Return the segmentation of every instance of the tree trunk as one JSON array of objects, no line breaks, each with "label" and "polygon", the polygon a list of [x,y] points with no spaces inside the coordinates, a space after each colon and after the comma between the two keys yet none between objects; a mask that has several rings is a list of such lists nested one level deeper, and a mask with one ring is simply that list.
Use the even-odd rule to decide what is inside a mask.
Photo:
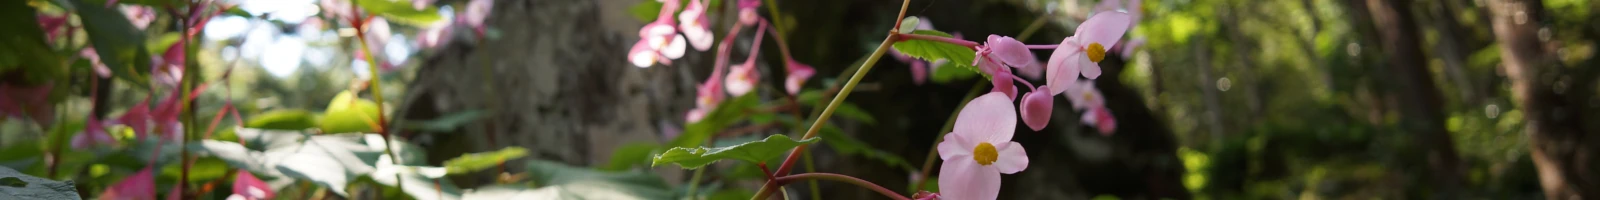
[{"label": "tree trunk", "polygon": [[[414,139],[429,146],[431,159],[437,161],[455,157],[465,152],[480,152],[515,146],[527,148],[534,158],[560,161],[578,166],[605,162],[616,146],[633,142],[658,142],[662,126],[681,123],[693,96],[692,85],[701,78],[687,77],[693,67],[701,67],[708,54],[692,51],[682,59],[673,61],[678,65],[637,68],[626,62],[626,51],[636,39],[631,36],[643,25],[620,11],[633,4],[627,1],[555,0],[526,1],[520,0],[502,0],[496,2],[488,23],[500,32],[501,37],[477,43],[459,40],[446,46],[428,59],[408,88],[408,94],[401,101],[400,119],[429,119],[449,113],[471,110],[488,111],[480,121],[463,126],[458,134],[420,134]],[[457,180],[466,186],[490,182],[480,179]],[[520,171],[521,162],[507,162],[509,171]]]},{"label": "tree trunk", "polygon": [[1385,68],[1396,87],[1390,90],[1396,99],[1402,118],[1401,123],[1402,129],[1416,136],[1417,145],[1425,149],[1436,193],[1443,194],[1445,198],[1453,197],[1460,185],[1460,161],[1453,147],[1454,142],[1445,128],[1441,106],[1442,100],[1423,60],[1425,56],[1420,47],[1420,37],[1408,1],[1367,0],[1366,4],[1380,38],[1388,64]]},{"label": "tree trunk", "polygon": [[[1567,83],[1561,81],[1574,78],[1569,74],[1576,70],[1566,69],[1550,54],[1550,50],[1538,35],[1544,21],[1544,9],[1541,0],[1493,0],[1488,4],[1492,14],[1493,30],[1500,44],[1503,66],[1512,82],[1512,92],[1527,121],[1524,129],[1530,137],[1530,150],[1532,159],[1538,170],[1541,184],[1548,199],[1585,199],[1600,198],[1600,165],[1596,165],[1596,151],[1600,151],[1600,137],[1592,137],[1585,128],[1585,118],[1584,107],[1587,91],[1565,91]],[[1577,84],[1593,84],[1591,81]]]}]

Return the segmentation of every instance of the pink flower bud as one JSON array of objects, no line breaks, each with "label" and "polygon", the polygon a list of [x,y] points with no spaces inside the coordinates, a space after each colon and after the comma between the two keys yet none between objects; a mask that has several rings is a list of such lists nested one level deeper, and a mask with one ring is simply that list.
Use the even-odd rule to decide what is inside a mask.
[{"label": "pink flower bud", "polygon": [[1017,90],[1013,82],[1011,73],[1006,72],[1002,72],[998,73],[994,73],[993,77],[991,80],[993,87],[992,92],[999,92],[1003,93],[1010,99],[1016,99],[1016,95],[1015,93]]},{"label": "pink flower bud", "polygon": [[1053,106],[1052,97],[1049,93],[1048,86],[1042,85],[1035,89],[1025,94],[1021,101],[1021,107],[1020,111],[1021,117],[1025,124],[1034,131],[1040,131],[1048,125]]}]

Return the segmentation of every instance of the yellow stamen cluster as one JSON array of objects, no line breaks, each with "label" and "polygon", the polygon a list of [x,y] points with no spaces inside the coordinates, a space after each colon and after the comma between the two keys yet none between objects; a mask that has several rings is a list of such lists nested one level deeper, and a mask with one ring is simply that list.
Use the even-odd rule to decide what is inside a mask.
[{"label": "yellow stamen cluster", "polygon": [[973,158],[980,164],[986,166],[993,164],[998,158],[998,153],[995,147],[991,144],[987,142],[984,142],[977,145],[977,146],[973,151]]},{"label": "yellow stamen cluster", "polygon": [[1090,61],[1097,63],[1104,60],[1105,56],[1106,50],[1104,46],[1098,43],[1091,43],[1086,47],[1085,51]]}]

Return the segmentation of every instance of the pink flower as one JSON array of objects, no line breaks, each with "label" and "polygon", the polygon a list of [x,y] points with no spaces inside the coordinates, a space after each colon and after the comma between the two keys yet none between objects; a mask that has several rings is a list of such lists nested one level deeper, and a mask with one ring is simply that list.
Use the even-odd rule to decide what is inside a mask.
[{"label": "pink flower", "polygon": [[186,59],[185,50],[186,46],[182,39],[168,47],[161,57],[155,58],[157,65],[152,67],[152,78],[158,83],[171,87],[177,87],[181,80],[184,72]]},{"label": "pink flower", "polygon": [[58,36],[59,37],[63,35],[57,32],[71,32],[69,31],[62,31],[64,27],[69,30],[68,22],[70,17],[66,14],[62,14],[58,16],[47,15],[40,13],[42,14],[36,14],[37,18],[37,22],[46,34],[48,42],[55,42]]},{"label": "pink flower", "polygon": [[726,78],[726,88],[729,94],[733,96],[741,96],[754,90],[758,83],[760,78],[760,74],[754,62],[747,62],[747,63],[731,67],[731,70]]},{"label": "pink flower", "polygon": [[412,5],[415,10],[422,10],[426,9],[429,5],[433,4],[436,0],[412,0]]},{"label": "pink flower", "polygon": [[714,36],[710,29],[706,26],[708,23],[705,14],[706,9],[699,0],[690,0],[688,6],[679,14],[678,18],[680,23],[678,28],[682,29],[682,33],[692,47],[698,51],[704,51],[709,49],[714,40]]},{"label": "pink flower", "polygon": [[1052,93],[1057,94],[1064,92],[1068,85],[1077,78],[1079,74],[1090,79],[1096,79],[1101,72],[1097,63],[1104,59],[1109,46],[1116,43],[1126,31],[1126,24],[1130,23],[1130,18],[1126,12],[1104,12],[1092,16],[1085,22],[1078,27],[1074,36],[1064,39],[1051,56],[1047,64],[1046,74],[1047,85],[1057,86],[1052,88]]},{"label": "pink flower", "polygon": [[1000,174],[1012,174],[1025,170],[1029,162],[1023,147],[1019,144],[1011,141],[1016,124],[1016,112],[1004,94],[991,92],[972,100],[959,114],[952,132],[946,134],[944,140],[937,145],[937,149],[943,162],[941,166],[939,184],[941,195],[953,199],[996,199],[999,193],[1001,181]]},{"label": "pink flower", "polygon": [[1052,95],[1048,94],[1049,89],[1047,85],[1042,85],[1023,95],[1021,102],[1021,106],[1020,110],[1022,121],[1031,129],[1035,131],[1040,131],[1048,125],[1050,116],[1052,112],[1053,106]]},{"label": "pink flower", "polygon": [[1013,82],[1013,78],[1011,74],[1008,70],[1000,69],[1004,71],[998,71],[993,73],[991,81],[993,87],[990,92],[997,92],[1005,94],[1008,99],[1015,99],[1017,89]]},{"label": "pink flower", "polygon": [[1070,88],[1066,89],[1066,95],[1072,104],[1075,110],[1084,110],[1086,109],[1105,106],[1105,100],[1103,96],[1095,86],[1093,81],[1087,80],[1080,80],[1073,85],[1069,86]]},{"label": "pink flower", "polygon": [[488,16],[492,12],[493,6],[493,0],[471,0],[466,6],[461,18],[458,18],[461,22],[475,31],[479,37],[483,36],[486,30],[485,22]]},{"label": "pink flower", "polygon": [[154,200],[156,196],[154,179],[151,166],[146,168],[132,175],[127,177],[107,188],[99,199],[106,200]]},{"label": "pink flower", "polygon": [[453,38],[453,27],[451,23],[442,21],[426,27],[425,27],[417,33],[416,45],[423,49],[432,49],[440,47],[449,43]]},{"label": "pink flower", "polygon": [[85,129],[73,137],[71,142],[71,146],[76,149],[88,149],[96,146],[114,144],[116,143],[115,139],[110,135],[108,133],[104,127],[104,123],[96,119],[90,118],[86,123]]},{"label": "pink flower", "polygon": [[675,27],[669,22],[656,21],[641,28],[640,36],[641,40],[630,50],[629,59],[636,67],[649,67],[655,63],[661,63],[664,65],[670,65],[670,60],[681,57],[685,52],[685,37],[678,35]]},{"label": "pink flower", "polygon": [[137,29],[142,30],[146,29],[150,23],[154,21],[156,17],[155,15],[157,11],[153,8],[146,6],[135,6],[123,5],[119,7],[122,12]]},{"label": "pink flower", "polygon": [[271,188],[264,181],[260,180],[247,171],[243,170],[238,170],[233,189],[234,194],[228,198],[233,200],[235,196],[245,200],[253,200],[270,199],[275,195]]},{"label": "pink flower", "polygon": [[1034,56],[1023,43],[1008,36],[990,35],[984,45],[977,47],[977,53],[973,65],[985,70],[990,73],[996,73],[1002,70],[1004,66],[1019,68],[1025,67],[1035,62]]},{"label": "pink flower", "polygon": [[787,61],[788,71],[788,75],[785,79],[785,88],[788,93],[793,94],[798,94],[803,85],[809,78],[815,74],[815,69],[810,66],[791,59]]},{"label": "pink flower", "polygon": [[1105,107],[1095,107],[1084,113],[1081,119],[1084,124],[1090,126],[1095,127],[1101,135],[1108,136],[1115,132],[1116,126],[1116,121],[1109,109]]},{"label": "pink flower", "polygon": [[718,105],[723,98],[723,89],[721,76],[720,72],[715,72],[706,82],[701,84],[697,89],[696,104],[696,108],[692,109],[686,113],[686,122],[691,123],[698,122],[713,109]]},{"label": "pink flower", "polygon": [[97,53],[94,48],[90,47],[86,47],[79,51],[79,56],[84,58],[88,60],[92,65],[95,72],[98,76],[102,78],[106,78],[111,76],[109,68],[104,64]]},{"label": "pink flower", "polygon": [[750,25],[755,25],[760,19],[759,13],[756,9],[761,5],[761,0],[738,0],[738,19],[740,23],[747,26]]}]

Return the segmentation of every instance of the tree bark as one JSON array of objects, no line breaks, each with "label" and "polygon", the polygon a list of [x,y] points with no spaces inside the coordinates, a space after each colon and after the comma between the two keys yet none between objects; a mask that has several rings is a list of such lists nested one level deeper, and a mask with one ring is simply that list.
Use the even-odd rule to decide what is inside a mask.
[{"label": "tree bark", "polygon": [[1460,185],[1460,161],[1454,148],[1451,137],[1445,128],[1441,106],[1441,97],[1422,59],[1426,58],[1420,47],[1419,33],[1412,15],[1409,1],[1375,0],[1367,0],[1366,4],[1379,35],[1388,65],[1386,70],[1396,87],[1390,90],[1396,99],[1402,118],[1400,126],[1409,133],[1415,134],[1417,145],[1425,149],[1436,193],[1443,194],[1445,198],[1453,197]]},{"label": "tree bark", "polygon": [[[1562,81],[1573,79],[1570,74],[1575,71],[1562,66],[1538,34],[1544,22],[1545,13],[1541,0],[1491,0],[1488,6],[1492,13],[1493,30],[1500,44],[1503,65],[1512,84],[1513,97],[1525,114],[1526,121],[1525,130],[1531,140],[1529,146],[1532,159],[1538,170],[1541,184],[1548,199],[1585,199],[1600,198],[1600,169],[1596,163],[1596,151],[1600,149],[1600,137],[1593,137],[1586,129],[1584,107],[1587,91],[1565,91],[1567,83]],[[1586,82],[1577,85],[1594,83]]]}]

